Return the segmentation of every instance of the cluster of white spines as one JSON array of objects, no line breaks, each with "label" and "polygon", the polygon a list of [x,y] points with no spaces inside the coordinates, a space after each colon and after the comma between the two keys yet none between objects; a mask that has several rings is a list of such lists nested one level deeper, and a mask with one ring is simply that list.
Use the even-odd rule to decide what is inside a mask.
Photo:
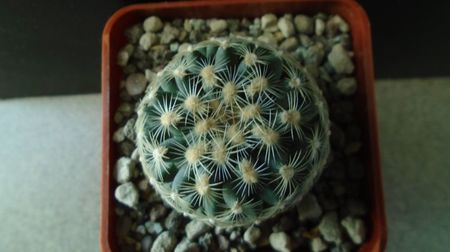
[{"label": "cluster of white spines", "polygon": [[306,192],[311,174],[318,175],[324,166],[329,151],[328,134],[329,123],[326,106],[319,90],[305,73],[302,68],[269,47],[242,39],[202,42],[188,52],[178,54],[170,64],[164,68],[139,106],[136,128],[140,155],[144,170],[151,182],[164,199],[176,209],[196,218],[209,220],[219,225],[243,225],[268,218]]}]

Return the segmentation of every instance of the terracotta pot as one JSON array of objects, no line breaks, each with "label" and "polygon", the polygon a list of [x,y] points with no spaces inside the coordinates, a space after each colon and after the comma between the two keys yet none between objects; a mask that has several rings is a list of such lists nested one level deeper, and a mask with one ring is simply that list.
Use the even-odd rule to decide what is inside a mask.
[{"label": "terracotta pot", "polygon": [[370,210],[367,242],[361,247],[360,251],[384,251],[387,237],[381,176],[377,123],[375,106],[374,81],[370,25],[366,13],[355,1],[346,0],[229,0],[222,1],[169,2],[133,5],[125,7],[116,12],[108,21],[104,29],[102,39],[102,170],[101,193],[100,240],[101,251],[118,251],[116,232],[116,217],[114,211],[114,189],[116,185],[112,175],[113,168],[117,157],[114,144],[111,140],[116,127],[113,121],[113,116],[119,103],[119,84],[122,77],[121,69],[116,63],[117,51],[126,44],[126,39],[123,35],[124,30],[135,23],[142,22],[148,15],[156,15],[164,19],[183,18],[212,18],[217,17],[228,18],[256,17],[269,12],[277,14],[292,13],[300,13],[313,14],[320,12],[340,15],[350,24],[357,81],[359,86],[355,99],[358,120],[364,132],[363,136],[364,146],[363,152],[367,173],[367,186]]}]

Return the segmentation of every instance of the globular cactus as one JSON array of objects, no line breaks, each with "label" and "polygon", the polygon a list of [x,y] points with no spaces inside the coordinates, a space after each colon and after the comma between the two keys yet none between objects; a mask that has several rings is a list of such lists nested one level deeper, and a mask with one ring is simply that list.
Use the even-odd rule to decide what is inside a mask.
[{"label": "globular cactus", "polygon": [[164,200],[175,209],[193,218],[207,221],[220,226],[242,226],[265,220],[297,202],[308,191],[323,169],[329,153],[329,123],[327,106],[321,92],[313,80],[296,61],[289,56],[266,45],[243,39],[230,38],[221,40],[206,41],[198,44],[186,52],[179,52],[150,85],[139,106],[136,127],[138,149],[145,174]]}]

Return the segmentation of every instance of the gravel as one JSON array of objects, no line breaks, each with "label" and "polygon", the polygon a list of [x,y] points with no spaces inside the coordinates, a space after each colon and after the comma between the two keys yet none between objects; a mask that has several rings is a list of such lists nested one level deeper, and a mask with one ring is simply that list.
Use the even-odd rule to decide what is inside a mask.
[{"label": "gravel", "polygon": [[201,221],[196,220],[192,220],[186,225],[185,229],[186,235],[188,239],[193,240],[205,233],[211,229],[211,226],[210,226],[205,223]]},{"label": "gravel", "polygon": [[366,232],[365,223],[361,219],[350,217],[346,217],[341,221],[341,225],[344,227],[352,241],[356,244],[360,244],[365,240]]},{"label": "gravel", "polygon": [[340,244],[342,241],[342,231],[338,221],[338,216],[336,212],[329,212],[323,217],[318,227],[321,234],[326,241],[331,242],[336,244]]},{"label": "gravel", "polygon": [[[122,67],[124,75],[119,92],[120,102],[114,116],[117,129],[113,135],[119,157],[114,175],[118,185],[115,190],[116,203],[117,231],[119,251],[258,251],[262,250],[293,251],[332,251],[336,252],[355,251],[365,240],[368,209],[365,198],[365,168],[358,153],[363,145],[361,128],[356,122],[354,112],[354,95],[358,86],[354,73],[351,47],[350,26],[339,16],[320,13],[313,16],[288,14],[278,17],[271,13],[251,19],[177,19],[166,21],[154,16],[145,19],[144,23],[133,25],[124,33],[129,42],[118,51],[117,64]],[[143,173],[135,143],[134,127],[136,116],[135,109],[149,83],[153,81],[156,75],[177,52],[190,50],[195,43],[213,37],[227,36],[229,34],[251,37],[292,53],[316,80],[330,106],[332,153],[332,161],[312,190],[295,208],[264,222],[241,228],[213,228],[202,222],[190,220],[163,204],[160,197],[154,190]]]},{"label": "gravel", "polygon": [[126,80],[125,85],[127,91],[130,96],[135,96],[143,93],[147,85],[147,79],[146,79],[144,74],[140,73],[133,73],[128,76]]},{"label": "gravel", "polygon": [[261,235],[261,231],[258,227],[252,226],[250,226],[244,233],[244,241],[246,242],[253,247],[255,247],[257,242]]},{"label": "gravel", "polygon": [[163,23],[159,17],[153,16],[149,16],[151,17],[146,18],[143,23],[143,27],[146,32],[156,32],[161,30],[163,26]]},{"label": "gravel", "polygon": [[294,28],[294,26],[291,20],[286,17],[283,17],[278,20],[278,24],[277,24],[279,29],[285,38],[287,38],[293,35],[295,31]]},{"label": "gravel", "polygon": [[304,15],[296,15],[294,19],[294,23],[297,30],[300,33],[308,34],[309,35],[313,33],[314,29],[314,22],[312,18],[308,16]]},{"label": "gravel", "polygon": [[172,252],[177,244],[177,239],[175,235],[171,232],[169,231],[165,231],[158,236],[154,242],[152,248],[151,247],[151,252]]},{"label": "gravel", "polygon": [[354,70],[354,66],[351,58],[348,51],[344,48],[342,44],[337,44],[333,46],[331,51],[328,55],[328,60],[330,64],[338,74],[349,74],[353,72]]},{"label": "gravel", "polygon": [[115,198],[121,203],[129,207],[134,207],[137,205],[139,196],[137,190],[135,186],[132,182],[128,182],[118,186],[115,190]]},{"label": "gravel", "polygon": [[270,244],[274,250],[282,252],[287,252],[291,250],[291,241],[289,236],[284,232],[275,232],[277,233],[272,233],[269,238]]},{"label": "gravel", "polygon": [[298,219],[301,221],[307,221],[316,220],[322,215],[322,211],[321,207],[318,202],[316,196],[311,193],[308,194],[302,199],[297,206]]}]

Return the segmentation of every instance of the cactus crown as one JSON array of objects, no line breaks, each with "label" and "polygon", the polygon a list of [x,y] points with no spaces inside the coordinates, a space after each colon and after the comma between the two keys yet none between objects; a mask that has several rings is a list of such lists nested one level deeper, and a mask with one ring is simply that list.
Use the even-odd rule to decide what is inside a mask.
[{"label": "cactus crown", "polygon": [[243,39],[232,38],[224,40],[204,41],[188,51],[178,53],[150,85],[139,107],[136,127],[138,147],[145,174],[164,200],[177,210],[197,219],[206,220],[221,226],[233,226],[246,225],[269,218],[300,199],[310,188],[324,166],[329,153],[329,123],[327,107],[319,89],[299,64],[289,56],[266,45]]}]

